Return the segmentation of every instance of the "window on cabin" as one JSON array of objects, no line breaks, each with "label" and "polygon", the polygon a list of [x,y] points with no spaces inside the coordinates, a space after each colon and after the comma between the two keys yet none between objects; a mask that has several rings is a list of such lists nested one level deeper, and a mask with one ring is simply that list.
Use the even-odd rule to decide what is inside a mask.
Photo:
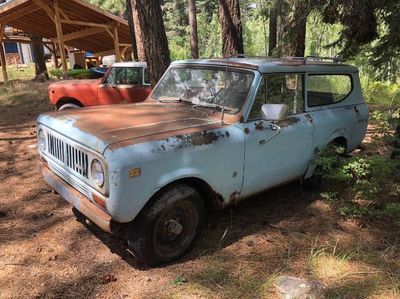
[{"label": "window on cabin", "polygon": [[254,101],[252,109],[248,118],[251,120],[261,119],[261,108],[263,104],[285,104],[288,108],[288,115],[298,114],[304,112],[304,90],[303,92],[304,75],[300,74],[273,74],[269,75],[265,75],[260,85]]},{"label": "window on cabin", "polygon": [[308,107],[314,107],[334,104],[343,101],[350,93],[352,89],[352,81],[350,75],[309,75],[308,80],[307,101]]}]

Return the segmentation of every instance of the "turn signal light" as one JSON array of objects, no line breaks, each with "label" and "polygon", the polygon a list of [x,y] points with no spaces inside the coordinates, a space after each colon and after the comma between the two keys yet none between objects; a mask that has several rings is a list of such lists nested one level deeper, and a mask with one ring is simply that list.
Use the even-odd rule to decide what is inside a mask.
[{"label": "turn signal light", "polygon": [[101,198],[94,194],[92,194],[92,197],[95,202],[99,205],[104,208],[106,208],[106,203]]}]

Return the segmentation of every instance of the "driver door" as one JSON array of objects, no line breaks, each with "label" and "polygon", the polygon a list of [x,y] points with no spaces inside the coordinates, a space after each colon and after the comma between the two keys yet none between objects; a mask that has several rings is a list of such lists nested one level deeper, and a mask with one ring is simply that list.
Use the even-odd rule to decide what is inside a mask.
[{"label": "driver door", "polygon": [[[310,160],[312,144],[313,125],[309,116],[304,113],[304,74],[278,74],[264,76],[253,104],[248,120],[245,124],[245,141],[246,147],[244,181],[242,195],[247,196],[301,177],[306,171]],[[277,121],[270,121],[261,119],[261,108],[263,104],[286,104],[288,108],[288,115],[285,120]]]}]

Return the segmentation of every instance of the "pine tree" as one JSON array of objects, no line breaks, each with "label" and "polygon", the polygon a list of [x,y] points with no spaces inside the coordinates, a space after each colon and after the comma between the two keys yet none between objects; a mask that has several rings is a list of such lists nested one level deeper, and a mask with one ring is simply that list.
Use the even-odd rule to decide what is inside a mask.
[{"label": "pine tree", "polygon": [[125,0],[89,0],[90,3],[99,7],[118,16],[123,17],[124,17],[126,9],[126,4]]},{"label": "pine tree", "polygon": [[199,58],[198,40],[197,23],[197,13],[196,0],[188,0],[189,6],[189,17],[190,35],[191,55],[193,59],[195,59]]},{"label": "pine tree", "polygon": [[222,42],[222,53],[224,57],[229,57],[236,54],[244,54],[243,38],[242,33],[242,26],[240,12],[239,0],[219,0],[219,17],[221,26]]},{"label": "pine tree", "polygon": [[146,61],[148,65],[150,81],[152,85],[156,84],[170,64],[169,48],[163,20],[160,0],[146,1],[148,0],[132,0],[132,7],[138,53],[138,57],[140,61]]}]

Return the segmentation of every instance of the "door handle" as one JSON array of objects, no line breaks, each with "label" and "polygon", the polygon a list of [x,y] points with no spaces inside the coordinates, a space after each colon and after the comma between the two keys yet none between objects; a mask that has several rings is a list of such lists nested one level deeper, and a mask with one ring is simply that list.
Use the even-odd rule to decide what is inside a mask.
[{"label": "door handle", "polygon": [[359,113],[359,110],[357,106],[355,106],[354,109],[355,112],[358,113]]}]

